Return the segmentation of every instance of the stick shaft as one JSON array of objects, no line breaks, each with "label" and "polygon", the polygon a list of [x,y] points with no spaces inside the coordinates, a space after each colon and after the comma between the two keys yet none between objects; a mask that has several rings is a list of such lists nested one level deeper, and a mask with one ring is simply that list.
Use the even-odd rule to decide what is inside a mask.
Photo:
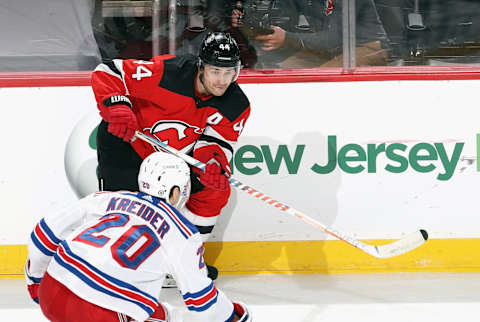
[{"label": "stick shaft", "polygon": [[[377,246],[369,245],[328,227],[322,223],[287,205],[274,199],[267,195],[249,186],[244,184],[232,176],[225,174],[229,179],[230,185],[238,189],[259,200],[264,202],[281,211],[289,214],[323,231],[328,234],[353,246],[375,257],[383,258],[396,256],[415,248],[422,244],[425,240],[420,232],[415,233],[413,238],[409,238],[404,244],[401,240],[395,242],[398,247],[393,251],[389,251],[388,256],[381,249],[387,250],[387,245]],[[192,157],[152,137],[138,131],[137,130],[135,136],[169,153],[173,154],[182,159],[189,164],[204,171],[206,165]]]}]

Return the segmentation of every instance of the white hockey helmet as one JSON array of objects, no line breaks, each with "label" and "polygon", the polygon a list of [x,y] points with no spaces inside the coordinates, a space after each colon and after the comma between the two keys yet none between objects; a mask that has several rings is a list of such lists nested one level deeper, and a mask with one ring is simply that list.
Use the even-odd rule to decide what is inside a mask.
[{"label": "white hockey helmet", "polygon": [[171,154],[164,152],[154,152],[144,159],[140,167],[138,179],[139,190],[150,195],[162,198],[170,203],[171,190],[176,186],[180,191],[180,197],[177,203],[172,205],[178,209],[183,207],[190,194],[191,187],[190,182],[190,170],[187,164],[181,159]]}]

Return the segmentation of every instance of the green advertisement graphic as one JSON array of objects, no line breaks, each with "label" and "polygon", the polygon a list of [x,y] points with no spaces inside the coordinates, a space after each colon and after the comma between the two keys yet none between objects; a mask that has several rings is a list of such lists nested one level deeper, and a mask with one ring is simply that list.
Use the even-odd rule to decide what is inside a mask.
[{"label": "green advertisement graphic", "polygon": [[[367,144],[366,147],[352,142],[338,147],[337,136],[331,134],[328,138],[328,150],[323,152],[328,156],[328,161],[322,164],[316,163],[308,165],[313,173],[322,174],[328,174],[337,169],[349,174],[357,174],[363,172],[376,173],[382,170],[395,174],[402,173],[410,169],[420,173],[426,173],[437,171],[437,180],[444,181],[451,179],[459,162],[465,143],[461,142],[455,143],[453,151],[449,152],[444,143],[432,143],[421,142],[411,146],[401,143],[393,143]],[[272,175],[278,174],[280,168],[283,164],[289,174],[296,174],[301,164],[303,155],[306,149],[306,145],[298,145],[294,147],[283,145],[274,146],[262,145],[258,146],[252,145],[243,145],[235,153],[233,163],[235,170],[245,175],[255,175],[265,170]],[[378,169],[378,162],[381,158],[387,161],[383,169]],[[477,135],[477,145],[480,145],[480,135]]]},{"label": "green advertisement graphic", "polygon": [[[381,171],[397,174],[411,169],[419,173],[437,172],[436,179],[440,181],[446,181],[452,178],[461,156],[465,143],[461,142],[456,142],[452,152],[444,146],[451,143],[431,143],[421,142],[411,145],[400,143],[383,143],[362,145],[354,143],[349,143],[339,147],[336,135],[329,135],[327,141],[327,150],[321,152],[328,157],[325,163],[317,163],[306,165],[314,174],[329,174],[336,169],[349,174],[356,174],[364,172],[371,173],[377,173]],[[265,170],[271,175],[278,175],[282,166],[289,174],[297,174],[302,163],[302,158],[307,148],[305,144],[296,146],[280,145],[275,146],[265,145],[256,145],[246,144],[238,148],[234,155],[232,162],[232,171],[247,175],[255,175]],[[91,133],[88,140],[90,148],[97,149],[95,140],[97,127]],[[480,134],[476,134],[477,159],[480,159]],[[377,166],[380,159],[386,160],[386,165],[381,169]],[[477,171],[480,171],[480,163],[477,162]]]}]

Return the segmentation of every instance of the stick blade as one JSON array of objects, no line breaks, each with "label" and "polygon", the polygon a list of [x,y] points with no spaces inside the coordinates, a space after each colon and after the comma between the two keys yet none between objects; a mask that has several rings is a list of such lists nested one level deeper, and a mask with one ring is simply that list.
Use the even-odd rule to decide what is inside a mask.
[{"label": "stick blade", "polygon": [[389,258],[401,255],[417,248],[425,243],[428,239],[428,234],[426,230],[421,229],[402,238],[392,243],[383,245],[376,246],[377,253],[373,256],[380,258]]}]

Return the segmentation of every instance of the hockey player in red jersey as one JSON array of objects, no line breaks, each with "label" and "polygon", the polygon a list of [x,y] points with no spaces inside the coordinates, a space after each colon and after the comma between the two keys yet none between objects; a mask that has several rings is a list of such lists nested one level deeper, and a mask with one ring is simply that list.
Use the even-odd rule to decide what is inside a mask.
[{"label": "hockey player in red jersey", "polygon": [[28,245],[29,257],[26,262],[25,271],[29,293],[40,306],[45,316],[52,322],[96,322],[159,321],[182,322],[182,312],[165,303],[160,303],[159,299],[165,274],[171,274],[176,280],[186,306],[202,321],[251,321],[251,316],[244,304],[231,302],[222,291],[217,288],[208,276],[203,259],[203,242],[197,229],[177,211],[190,195],[190,169],[183,160],[163,152],[154,152],[142,162],[138,179],[140,192],[126,191],[93,193],[61,211],[42,218],[32,231]]},{"label": "hockey player in red jersey", "polygon": [[227,204],[230,193],[230,186],[222,171],[231,172],[229,162],[233,155],[234,147],[250,114],[250,104],[246,96],[236,82],[240,69],[240,52],[234,39],[228,34],[217,32],[208,34],[202,44],[198,56],[179,56],[167,55],[155,57],[149,61],[129,60],[114,60],[110,63],[100,64],[92,74],[92,86],[102,119],[97,132],[98,170],[100,190],[138,190],[136,179],[139,163],[155,150],[150,145],[140,140],[134,140],[135,129],[155,137],[207,164],[206,172],[194,168],[192,172],[192,195],[181,212],[196,226],[206,242],[222,209]]}]

